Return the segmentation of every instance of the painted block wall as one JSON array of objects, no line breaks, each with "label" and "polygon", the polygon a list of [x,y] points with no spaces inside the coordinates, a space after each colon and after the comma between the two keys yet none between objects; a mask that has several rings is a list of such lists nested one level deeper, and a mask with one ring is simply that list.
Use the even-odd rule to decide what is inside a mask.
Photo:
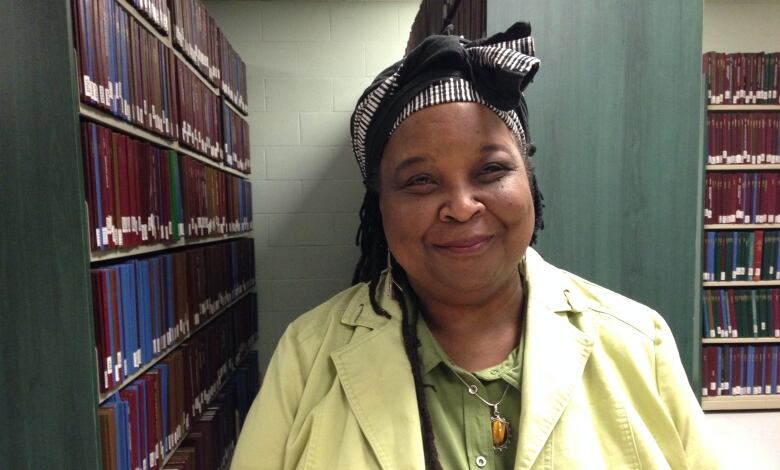
[{"label": "painted block wall", "polygon": [[254,231],[259,303],[259,338],[260,368],[264,371],[280,335],[293,319],[349,286],[358,251],[354,242],[363,190],[362,179],[352,154],[349,139],[349,118],[358,97],[379,71],[401,58],[420,2],[287,2],[209,1],[206,6],[247,65],[253,191]]}]

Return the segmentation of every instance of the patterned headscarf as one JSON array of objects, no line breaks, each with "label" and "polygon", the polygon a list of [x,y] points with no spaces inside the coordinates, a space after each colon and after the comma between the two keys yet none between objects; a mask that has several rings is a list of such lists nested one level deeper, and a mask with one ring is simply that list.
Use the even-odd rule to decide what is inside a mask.
[{"label": "patterned headscarf", "polygon": [[524,147],[529,145],[526,104],[522,92],[534,76],[541,62],[534,55],[533,40],[530,36],[531,28],[528,23],[516,23],[506,31],[482,40],[470,41],[452,36],[430,36],[411,51],[406,57],[381,72],[360,98],[351,119],[351,131],[353,150],[365,180],[369,181],[376,174],[383,151],[388,139],[401,123],[412,114],[427,107],[452,102],[475,102],[486,106],[499,116]]}]

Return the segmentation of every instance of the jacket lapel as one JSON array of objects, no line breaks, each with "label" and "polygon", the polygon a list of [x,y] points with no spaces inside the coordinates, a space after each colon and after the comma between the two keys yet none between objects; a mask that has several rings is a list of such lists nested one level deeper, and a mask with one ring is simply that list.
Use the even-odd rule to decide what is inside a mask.
[{"label": "jacket lapel", "polygon": [[580,309],[566,289],[569,283],[557,270],[546,263],[530,248],[527,255],[528,269],[534,273],[529,275],[527,312],[524,339],[523,373],[521,390],[522,400],[517,453],[515,463],[515,469],[526,469],[532,467],[581,381],[583,370],[592,350],[593,342],[589,335],[577,328],[570,320],[569,315],[579,315]]},{"label": "jacket lapel", "polygon": [[383,305],[393,317],[379,326],[376,321],[382,318],[374,313],[366,298],[360,315],[347,320],[359,326],[378,327],[331,354],[340,381],[352,411],[367,441],[383,469],[410,468],[424,468],[422,440],[414,385],[408,360],[402,347],[400,312],[395,302],[384,298]]}]

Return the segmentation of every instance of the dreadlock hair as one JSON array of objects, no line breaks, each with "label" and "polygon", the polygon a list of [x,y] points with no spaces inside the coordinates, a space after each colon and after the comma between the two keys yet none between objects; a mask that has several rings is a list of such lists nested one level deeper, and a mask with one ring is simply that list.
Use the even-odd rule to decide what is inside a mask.
[{"label": "dreadlock hair", "polygon": [[[402,335],[405,351],[410,364],[414,382],[420,420],[426,469],[433,470],[441,470],[439,459],[434,437],[432,422],[425,397],[419,352],[420,343],[417,333],[417,325],[418,317],[423,310],[423,306],[410,284],[406,272],[389,254],[380,211],[378,176],[377,172],[371,172],[365,182],[366,190],[359,214],[360,222],[356,237],[356,243],[360,248],[361,254],[354,271],[352,285],[364,282],[368,283],[370,304],[377,314],[390,319],[389,313],[380,306],[377,297],[377,289],[382,272],[391,264],[394,282],[391,287],[400,307],[402,315]],[[534,154],[536,147],[532,144],[524,145],[515,139],[524,161],[534,206],[535,214],[534,230],[531,241],[532,246],[536,241],[538,231],[544,228],[542,217],[543,197],[539,190],[532,162],[528,157]]]}]

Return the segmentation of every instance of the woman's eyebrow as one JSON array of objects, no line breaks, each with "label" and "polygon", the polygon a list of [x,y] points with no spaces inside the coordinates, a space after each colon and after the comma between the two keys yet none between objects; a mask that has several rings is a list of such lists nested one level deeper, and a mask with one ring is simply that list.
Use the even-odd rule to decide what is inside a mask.
[{"label": "woman's eyebrow", "polygon": [[494,143],[486,144],[480,147],[480,153],[487,153],[491,152],[502,151],[510,154],[512,153],[510,148],[502,144]]},{"label": "woman's eyebrow", "polygon": [[396,168],[394,173],[397,176],[405,169],[416,164],[424,162],[430,160],[429,158],[422,156],[413,156],[406,159],[401,162]]}]

